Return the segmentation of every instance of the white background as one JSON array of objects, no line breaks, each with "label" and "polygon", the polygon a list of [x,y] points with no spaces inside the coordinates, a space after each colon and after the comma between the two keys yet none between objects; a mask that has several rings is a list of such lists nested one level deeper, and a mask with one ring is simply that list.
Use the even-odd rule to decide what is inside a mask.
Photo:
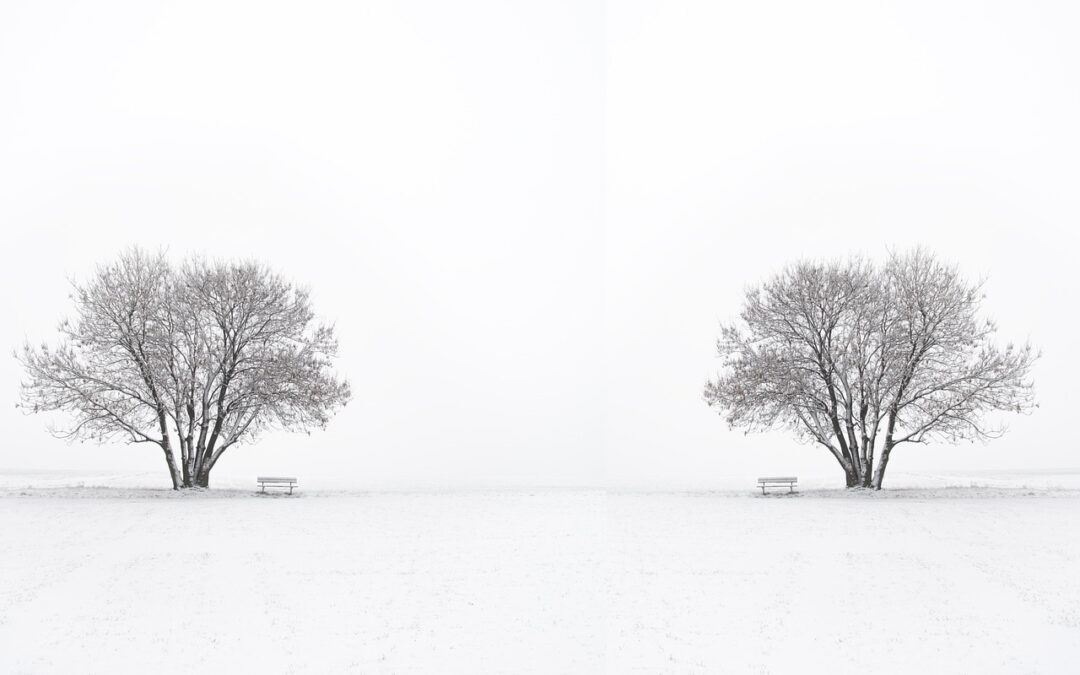
[{"label": "white background", "polygon": [[[318,313],[336,322],[342,345],[340,369],[353,383],[355,398],[323,434],[269,436],[255,447],[230,450],[215,472],[244,477],[279,471],[364,486],[583,485],[698,487],[775,472],[841,477],[827,452],[796,445],[783,433],[748,437],[730,430],[701,400],[702,386],[717,368],[713,345],[719,322],[737,314],[743,289],[800,256],[884,255],[889,247],[928,246],[975,278],[988,277],[986,309],[1009,339],[1030,339],[1045,351],[1035,373],[1041,408],[992,445],[906,447],[894,454],[891,471],[929,471],[972,464],[989,468],[1076,467],[1072,404],[1077,381],[1075,226],[1080,210],[1078,11],[1066,3],[481,2],[113,2],[7,2],[0,6],[0,109],[1,345],[51,339],[57,319],[69,309],[66,277],[84,278],[125,246],[167,247],[172,256],[258,257],[313,290]],[[155,471],[168,483],[160,453],[145,446],[69,446],[45,434],[45,419],[17,411],[19,364],[3,359],[0,469],[85,469]]]}]

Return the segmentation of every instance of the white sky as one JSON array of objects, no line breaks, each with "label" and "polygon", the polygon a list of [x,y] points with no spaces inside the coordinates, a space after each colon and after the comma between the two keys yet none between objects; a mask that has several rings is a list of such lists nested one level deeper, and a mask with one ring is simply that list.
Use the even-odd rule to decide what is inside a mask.
[{"label": "white sky", "polygon": [[[773,473],[840,475],[827,452],[793,444],[784,433],[749,437],[730,432],[701,399],[702,384],[717,369],[713,345],[719,321],[738,313],[741,291],[799,256],[837,256],[924,243],[974,276],[989,276],[987,308],[1007,337],[1032,338],[1046,353],[1036,372],[1041,409],[991,446],[898,449],[890,469],[924,471],[970,464],[996,468],[1076,466],[1071,389],[1080,378],[1072,300],[1080,290],[1073,259],[1079,206],[1080,12],[1069,3],[851,2],[422,2],[12,2],[0,4],[0,205],[3,345],[50,338],[68,306],[65,278],[84,276],[129,244],[216,256],[256,256],[313,290],[320,315],[336,320],[355,399],[324,434],[269,436],[255,448],[231,450],[214,471],[246,476],[275,471],[335,477],[361,485],[534,484],[708,487],[715,479]],[[3,408],[0,467],[156,470],[168,481],[159,452],[145,446],[68,446],[44,434],[45,420],[16,412],[18,365],[8,358],[0,366],[11,404]]]}]

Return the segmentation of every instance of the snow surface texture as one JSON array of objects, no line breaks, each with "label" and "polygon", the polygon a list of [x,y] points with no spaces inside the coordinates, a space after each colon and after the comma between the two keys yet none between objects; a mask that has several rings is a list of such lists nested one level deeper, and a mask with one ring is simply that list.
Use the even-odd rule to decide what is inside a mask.
[{"label": "snow surface texture", "polygon": [[754,496],[753,489],[714,493],[616,493],[569,491],[358,493],[303,491],[292,497],[226,490],[181,495],[165,490],[57,487],[0,489],[0,673],[215,673],[219,672],[364,673],[1073,673],[1080,660],[1080,492],[1073,489],[965,488],[902,489],[878,493],[810,490],[793,495]]}]

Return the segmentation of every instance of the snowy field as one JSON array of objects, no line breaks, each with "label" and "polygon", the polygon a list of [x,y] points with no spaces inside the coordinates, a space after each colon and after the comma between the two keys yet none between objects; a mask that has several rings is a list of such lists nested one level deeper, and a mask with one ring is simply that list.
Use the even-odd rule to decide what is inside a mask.
[{"label": "snowy field", "polygon": [[299,673],[1073,673],[1080,665],[1080,494],[1067,476],[1043,482],[1002,478],[994,485],[897,489],[880,493],[806,490],[793,496],[755,496],[751,490],[704,493],[643,493],[587,491],[355,492],[306,490],[295,496],[255,496],[243,489],[184,495],[156,489],[80,487],[9,474],[0,485],[0,673],[152,673],[284,672]]}]

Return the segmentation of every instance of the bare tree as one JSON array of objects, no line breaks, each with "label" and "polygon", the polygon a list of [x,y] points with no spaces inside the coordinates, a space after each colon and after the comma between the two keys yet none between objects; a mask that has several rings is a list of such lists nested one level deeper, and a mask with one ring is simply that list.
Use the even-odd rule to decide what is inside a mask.
[{"label": "bare tree", "polygon": [[302,432],[323,427],[350,396],[350,385],[329,370],[338,350],[332,327],[315,323],[308,292],[292,285],[257,262],[211,262],[195,257],[179,268],[171,267],[163,254],[151,255],[133,248],[111,264],[100,267],[89,283],[73,283],[75,319],[61,321],[59,345],[25,346],[19,356],[29,378],[22,385],[22,407],[30,412],[61,411],[72,414],[71,424],[53,433],[68,438],[155,444],[163,451],[174,489],[209,486],[209,474],[223,453],[234,445],[255,440],[264,431],[275,428]]},{"label": "bare tree", "polygon": [[723,326],[717,348],[725,369],[705,386],[705,402],[720,409],[729,425],[749,432],[786,428],[803,440],[826,447],[844,470],[847,486],[881,488],[891,451],[902,443],[993,439],[1004,433],[1004,426],[987,421],[989,412],[1029,412],[1034,405],[1030,372],[1038,353],[1028,344],[999,347],[993,341],[996,325],[978,316],[982,284],[970,284],[924,249],[903,255],[893,254],[881,268],[859,258],[841,263],[799,262],[767,282],[748,290],[740,321]]}]

